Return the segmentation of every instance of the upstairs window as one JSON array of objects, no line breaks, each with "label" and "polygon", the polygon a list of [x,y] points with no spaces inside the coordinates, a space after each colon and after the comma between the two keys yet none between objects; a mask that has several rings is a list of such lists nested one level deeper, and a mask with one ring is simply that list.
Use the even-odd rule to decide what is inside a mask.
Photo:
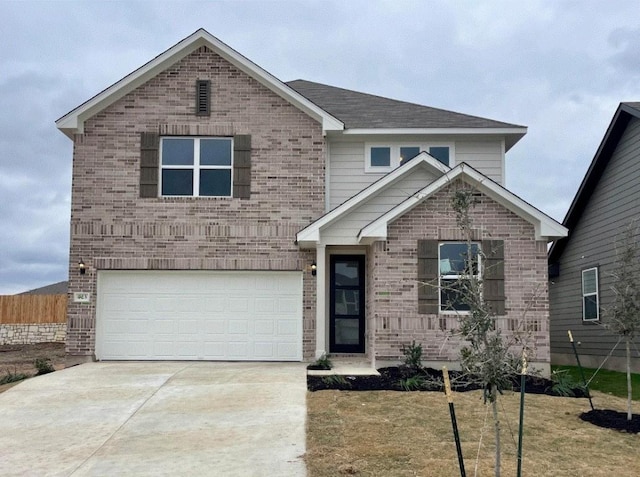
[{"label": "upstairs window", "polygon": [[599,320],[599,304],[598,281],[598,271],[597,267],[582,270],[582,285],[583,317],[583,321],[595,321]]},{"label": "upstairs window", "polygon": [[478,280],[480,277],[480,265],[479,244],[473,243],[469,245],[465,242],[447,242],[439,244],[439,255],[438,259],[439,271],[440,309],[441,312],[450,312],[469,311],[470,309],[468,304],[464,302],[461,292],[465,282],[474,279]]},{"label": "upstairs window", "polygon": [[365,172],[378,173],[384,173],[392,170],[415,157],[423,151],[427,152],[439,161],[446,165],[451,166],[452,151],[453,147],[449,145],[408,144],[367,144],[366,149]]},{"label": "upstairs window", "polygon": [[233,140],[229,138],[200,138],[166,137],[161,139],[160,150],[161,163],[160,188],[162,196],[225,197],[231,197],[232,192],[233,158]]}]

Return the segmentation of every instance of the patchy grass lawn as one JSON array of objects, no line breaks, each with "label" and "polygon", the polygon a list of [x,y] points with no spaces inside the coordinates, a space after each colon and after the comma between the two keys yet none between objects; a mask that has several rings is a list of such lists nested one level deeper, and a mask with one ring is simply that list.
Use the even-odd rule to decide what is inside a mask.
[{"label": "patchy grass lawn", "polygon": [[[308,421],[306,461],[310,477],[324,477],[346,475],[391,477],[400,476],[460,476],[447,403],[444,393],[379,391],[359,392],[327,390],[307,394]],[[552,397],[544,395],[526,395],[523,472],[524,476],[637,476],[640,468],[640,436],[599,428],[579,419],[579,413],[590,409],[586,399]],[[455,407],[467,474],[473,476],[478,452],[478,476],[493,476],[494,455],[492,417],[483,403],[481,391],[454,394]],[[519,397],[518,393],[506,393],[501,397],[503,450],[502,463],[503,476],[516,475]],[[625,410],[625,399],[594,392],[595,402],[600,407]]]},{"label": "patchy grass lawn", "polygon": [[[598,391],[620,397],[627,398],[627,382],[626,373],[601,369],[589,384],[590,390]],[[582,383],[582,379],[579,370],[578,366],[553,366],[552,370],[567,370],[575,383]],[[640,401],[640,374],[632,374],[632,399]],[[591,368],[583,368],[585,379],[589,381],[597,370]]]}]

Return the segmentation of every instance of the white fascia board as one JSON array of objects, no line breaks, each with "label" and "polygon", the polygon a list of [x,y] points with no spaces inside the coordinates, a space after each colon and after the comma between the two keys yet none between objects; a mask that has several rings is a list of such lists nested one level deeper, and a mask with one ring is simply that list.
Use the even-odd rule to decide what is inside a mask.
[{"label": "white fascia board", "polygon": [[84,131],[84,121],[101,111],[189,54],[201,46],[207,46],[223,58],[293,105],[321,123],[324,131],[340,131],[344,129],[343,123],[283,83],[272,75],[213,36],[203,29],[199,30],[159,55],[144,65],[118,81],[56,121],[56,126],[69,137]]},{"label": "white fascia board", "polygon": [[486,195],[517,215],[531,223],[535,228],[537,240],[552,240],[567,236],[568,230],[556,221],[464,163],[462,163],[450,172],[444,175],[363,228],[358,235],[359,242],[386,239],[388,224],[392,222],[412,209],[454,180],[461,177]]},{"label": "white fascia board", "polygon": [[362,128],[346,129],[342,134],[349,135],[443,135],[447,134],[454,135],[466,135],[470,134],[491,135],[508,135],[517,134],[524,135],[528,132],[526,127],[512,128],[377,128]]},{"label": "white fascia board", "polygon": [[451,170],[450,168],[428,154],[423,152],[411,160],[406,164],[397,168],[390,172],[368,187],[344,202],[309,225],[296,234],[296,242],[315,241],[317,244],[320,240],[320,229],[335,221],[341,216],[349,212],[364,202],[369,198],[399,179],[411,173],[415,168],[425,164],[436,171],[446,174]]}]

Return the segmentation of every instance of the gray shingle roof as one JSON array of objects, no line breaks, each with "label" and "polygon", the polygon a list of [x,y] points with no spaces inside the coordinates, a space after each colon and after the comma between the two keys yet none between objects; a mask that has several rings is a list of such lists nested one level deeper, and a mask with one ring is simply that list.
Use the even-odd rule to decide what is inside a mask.
[{"label": "gray shingle roof", "polygon": [[304,80],[295,80],[285,83],[290,87],[329,113],[343,122],[348,129],[411,128],[523,128],[525,127],[464,114],[396,100],[349,90]]},{"label": "gray shingle roof", "polygon": [[48,294],[66,294],[68,289],[68,281],[62,281],[56,283],[19,293],[19,295],[35,294],[39,295]]}]

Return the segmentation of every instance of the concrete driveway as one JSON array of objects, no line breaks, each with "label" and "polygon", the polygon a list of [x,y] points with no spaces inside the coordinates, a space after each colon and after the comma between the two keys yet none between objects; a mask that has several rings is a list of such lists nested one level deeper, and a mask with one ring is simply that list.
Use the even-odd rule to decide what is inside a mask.
[{"label": "concrete driveway", "polygon": [[28,380],[0,394],[0,475],[41,476],[157,476],[161,475],[210,476],[306,476],[303,458],[305,451],[306,387],[305,366],[300,363],[111,362],[85,364]]}]

